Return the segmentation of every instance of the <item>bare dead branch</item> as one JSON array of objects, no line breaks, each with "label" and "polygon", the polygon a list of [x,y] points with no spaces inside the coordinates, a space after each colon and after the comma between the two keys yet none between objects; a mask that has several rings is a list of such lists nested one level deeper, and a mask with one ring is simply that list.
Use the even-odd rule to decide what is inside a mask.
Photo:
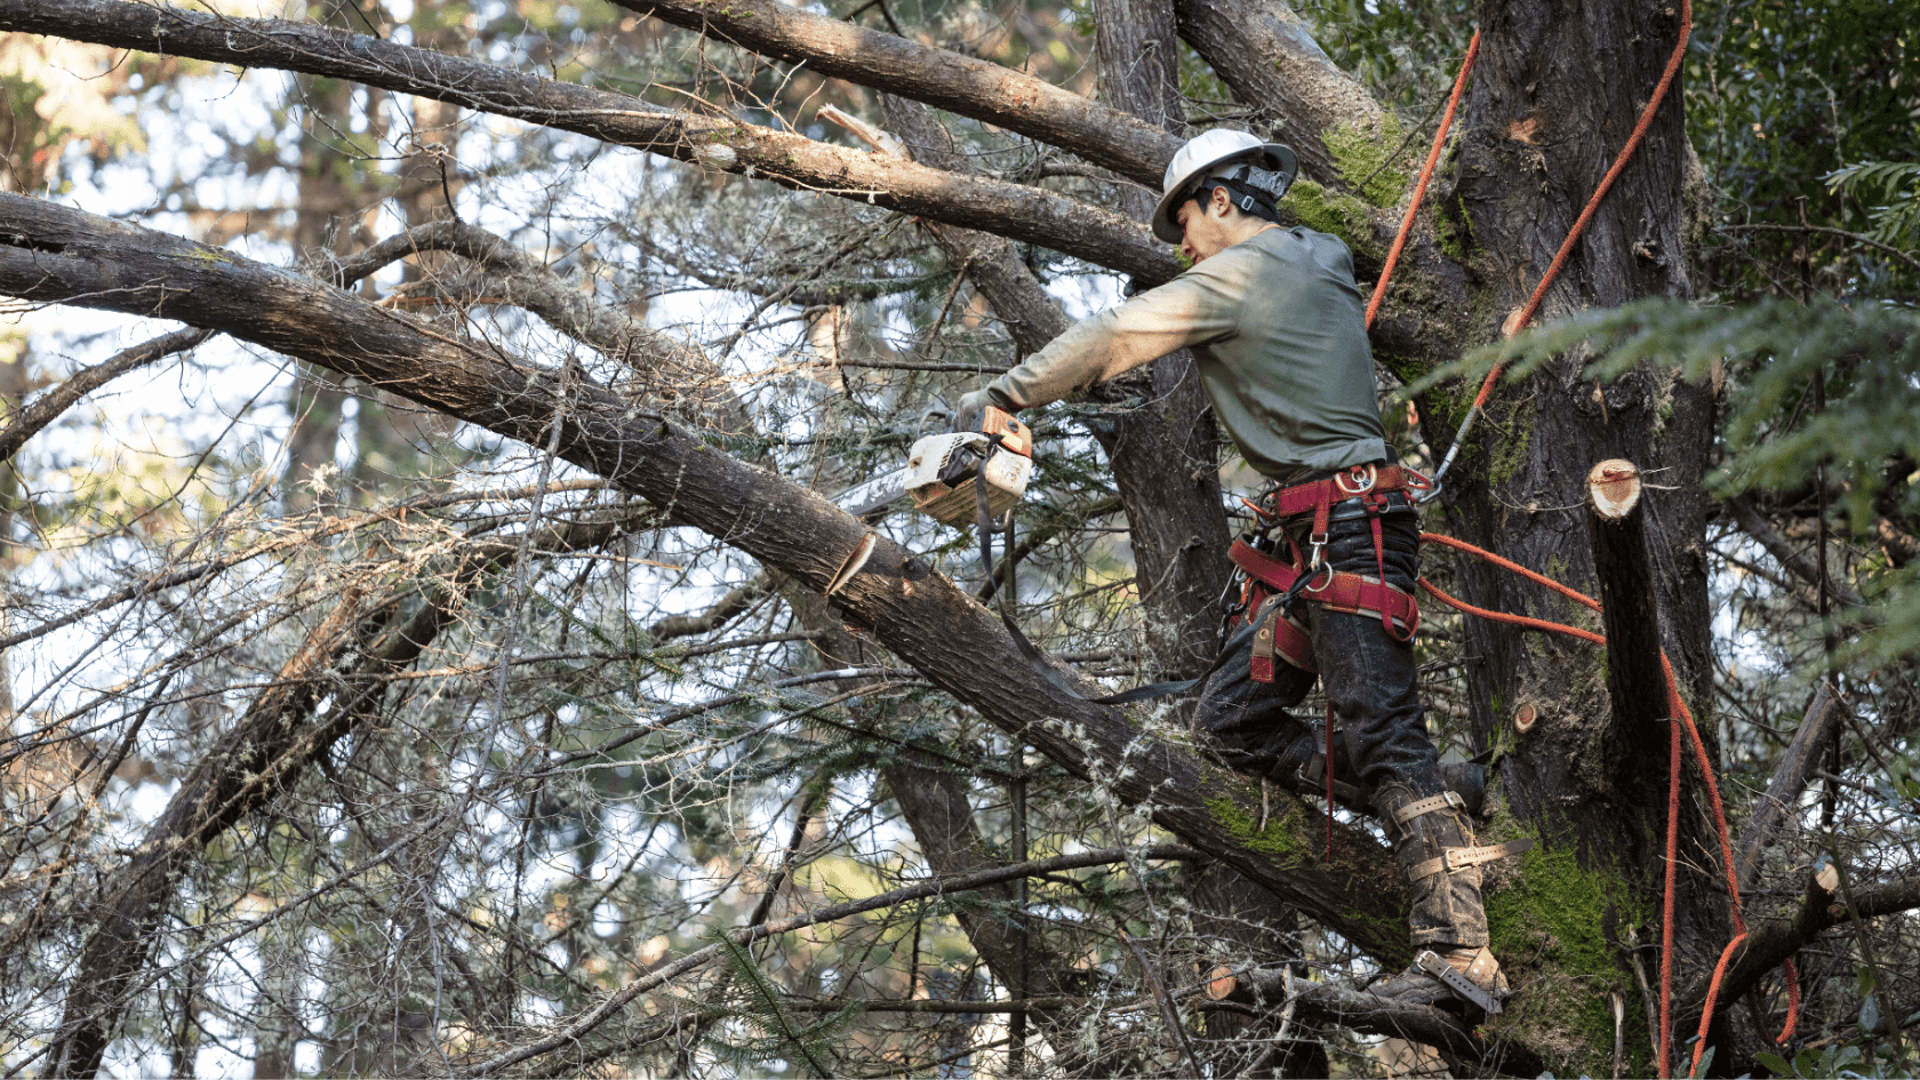
[{"label": "bare dead branch", "polygon": [[1836,696],[1827,682],[1821,682],[1766,790],[1759,799],[1736,847],[1736,868],[1742,889],[1751,887],[1758,871],[1761,857],[1776,831],[1796,807],[1800,795],[1820,765],[1822,752],[1839,725],[1840,711],[1847,707]]},{"label": "bare dead branch", "polygon": [[[1820,577],[1813,565],[1770,525],[1746,496],[1733,496],[1722,503],[1731,511],[1740,529],[1772,555],[1779,564],[1809,586],[1818,588]],[[1857,607],[1865,605],[1865,599],[1855,590],[1836,579],[1830,583],[1836,598],[1850,606]]]},{"label": "bare dead branch", "polygon": [[821,193],[1039,244],[1157,284],[1181,271],[1171,251],[1153,241],[1147,229],[1117,214],[1028,186],[980,177],[966,177],[733,120],[667,109],[624,95],[531,76],[452,56],[309,24],[229,17],[153,7],[119,0],[75,0],[52,7],[27,0],[2,0],[0,28],[257,68],[275,68],[350,80],[372,87],[412,94],[687,161],[714,170],[764,179],[798,191]]},{"label": "bare dead branch", "polygon": [[12,458],[27,440],[53,422],[82,397],[117,377],[152,363],[164,357],[192,349],[212,335],[210,331],[190,328],[173,332],[121,351],[106,361],[82,370],[25,406],[0,433],[0,461]]}]

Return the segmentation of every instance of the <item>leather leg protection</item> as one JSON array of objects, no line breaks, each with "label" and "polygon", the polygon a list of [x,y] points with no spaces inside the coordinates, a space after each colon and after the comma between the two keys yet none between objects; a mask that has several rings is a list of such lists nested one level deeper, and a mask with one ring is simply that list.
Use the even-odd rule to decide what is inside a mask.
[{"label": "leather leg protection", "polygon": [[1476,847],[1462,799],[1452,792],[1420,799],[1409,786],[1394,784],[1383,787],[1374,800],[1393,840],[1396,860],[1412,892],[1411,942],[1423,954],[1411,969],[1370,988],[1375,996],[1404,1003],[1448,1007],[1469,1006],[1493,1014],[1508,991],[1506,981],[1490,951],[1487,923],[1481,897],[1481,863],[1527,849],[1532,841],[1519,841],[1495,847]]},{"label": "leather leg protection", "polygon": [[1482,902],[1482,875],[1477,862],[1456,866],[1450,852],[1475,851],[1472,832],[1459,797],[1450,793],[1417,800],[1411,788],[1393,784],[1381,790],[1375,801],[1393,839],[1396,860],[1412,892],[1411,942],[1415,948],[1485,947],[1488,943],[1488,929]]}]

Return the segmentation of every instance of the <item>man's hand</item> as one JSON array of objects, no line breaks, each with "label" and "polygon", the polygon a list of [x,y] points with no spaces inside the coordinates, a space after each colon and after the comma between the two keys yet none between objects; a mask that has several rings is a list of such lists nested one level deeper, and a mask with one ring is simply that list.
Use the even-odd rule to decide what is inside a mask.
[{"label": "man's hand", "polygon": [[960,397],[952,418],[952,430],[956,432],[978,432],[982,429],[985,409],[994,404],[984,389],[967,392]]}]

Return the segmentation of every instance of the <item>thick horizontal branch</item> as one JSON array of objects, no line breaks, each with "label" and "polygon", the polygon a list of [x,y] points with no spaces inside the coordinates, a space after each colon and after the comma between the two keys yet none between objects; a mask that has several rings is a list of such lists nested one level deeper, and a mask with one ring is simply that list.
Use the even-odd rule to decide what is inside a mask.
[{"label": "thick horizontal branch", "polygon": [[1441,1009],[1392,1001],[1334,983],[1295,983],[1295,998],[1300,1016],[1305,1020],[1343,1025],[1362,1031],[1394,1036],[1436,1048],[1451,1060],[1473,1063],[1472,1075],[1485,1075],[1497,1072],[1518,1075],[1536,1075],[1545,1065],[1524,1047],[1513,1043],[1484,1041],[1462,1029],[1455,1018]]},{"label": "thick horizontal branch", "polygon": [[1338,68],[1313,39],[1307,25],[1287,4],[1269,0],[1174,0],[1180,36],[1195,48],[1233,92],[1236,99],[1256,110],[1264,122],[1281,121],[1280,139],[1296,149],[1303,174],[1332,187],[1348,187],[1365,178],[1342,176],[1326,138],[1344,125],[1372,139],[1381,138],[1383,110],[1360,82]]},{"label": "thick horizontal branch", "polygon": [[1331,862],[1321,862],[1322,835],[1292,798],[1265,808],[1257,787],[1156,736],[1119,710],[1086,700],[1102,691],[1064,668],[1042,673],[1024,657],[998,618],[909,551],[791,480],[746,464],[578,373],[544,368],[456,342],[409,318],[307,278],[175,237],[24,197],[0,194],[0,291],[35,302],[62,303],[189,321],[317,365],[533,446],[554,445],[563,459],[649,501],[657,511],[736,547],[804,587],[824,591],[859,544],[870,543],[870,555],[831,600],[847,621],[867,627],[877,641],[998,727],[1130,805],[1148,805],[1155,823],[1245,874],[1376,956],[1404,963],[1405,888],[1380,845],[1359,828],[1339,827]]},{"label": "thick horizontal branch", "polygon": [[76,0],[53,5],[35,0],[0,0],[0,31],[19,31],[216,62],[327,76],[441,101],[646,151],[714,169],[998,234],[1063,252],[1154,284],[1169,279],[1181,270],[1170,248],[1154,242],[1147,229],[1124,216],[1035,188],[981,177],[964,177],[894,158],[833,146],[774,129],[654,106],[635,97],[515,72],[480,62],[306,23],[230,17],[159,8],[117,0]]},{"label": "thick horizontal branch", "polygon": [[809,69],[999,126],[1071,152],[1157,190],[1165,167],[1183,140],[1122,111],[997,64],[820,15],[775,0],[616,0],[621,6],[776,59],[804,61]]}]

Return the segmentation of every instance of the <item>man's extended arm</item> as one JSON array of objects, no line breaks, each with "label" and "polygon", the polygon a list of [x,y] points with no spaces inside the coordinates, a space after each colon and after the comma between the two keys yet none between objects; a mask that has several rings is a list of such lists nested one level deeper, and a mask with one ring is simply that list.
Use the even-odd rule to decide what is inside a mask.
[{"label": "man's extended arm", "polygon": [[1014,410],[1041,406],[1182,348],[1220,340],[1235,331],[1242,306],[1240,274],[1225,273],[1236,260],[1229,251],[1163,285],[1135,297],[1128,302],[1077,323],[1016,368],[991,381],[978,395],[1003,408]]}]

